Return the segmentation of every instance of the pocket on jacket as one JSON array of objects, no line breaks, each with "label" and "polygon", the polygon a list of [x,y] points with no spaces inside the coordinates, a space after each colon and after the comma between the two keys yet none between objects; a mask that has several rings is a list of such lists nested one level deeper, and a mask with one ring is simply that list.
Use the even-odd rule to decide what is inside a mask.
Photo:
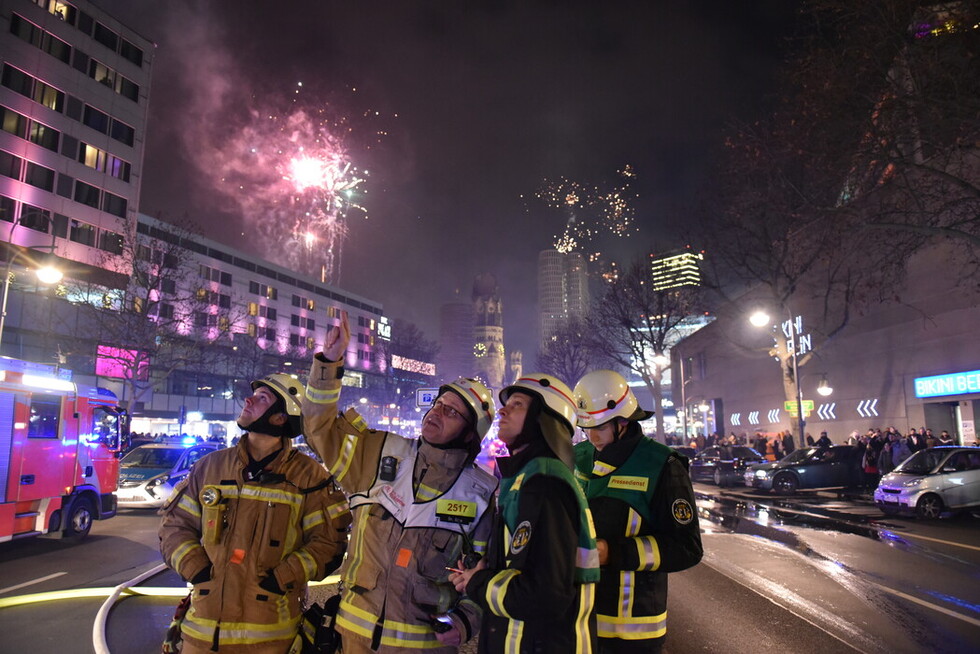
[{"label": "pocket on jacket", "polygon": [[449,566],[455,566],[460,554],[459,540],[461,536],[447,530],[437,529],[430,529],[428,536],[423,538],[419,544],[421,546],[417,552],[417,561],[418,571],[421,576],[430,580],[446,580],[448,573],[445,568]]},{"label": "pocket on jacket", "polygon": [[289,536],[291,512],[290,506],[276,502],[266,505],[262,531],[262,539],[259,544],[258,563],[260,570],[275,568],[279,564],[283,557],[285,541]]}]

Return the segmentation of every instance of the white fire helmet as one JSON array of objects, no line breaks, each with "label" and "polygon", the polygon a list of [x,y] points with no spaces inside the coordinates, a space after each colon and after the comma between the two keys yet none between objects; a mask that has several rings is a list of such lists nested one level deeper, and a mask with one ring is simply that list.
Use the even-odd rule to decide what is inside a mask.
[{"label": "white fire helmet", "polygon": [[576,410],[572,392],[566,384],[556,377],[541,373],[533,373],[524,375],[513,383],[500,391],[500,401],[505,404],[511,393],[517,390],[522,390],[541,398],[547,408],[567,425],[570,434],[574,433],[576,417]]},{"label": "white fire helmet", "polygon": [[640,409],[636,398],[624,377],[613,370],[599,369],[588,373],[579,380],[574,389],[575,402],[578,409],[578,426],[587,429],[597,427],[615,418],[621,418],[631,420],[644,420],[652,416],[652,412]]},{"label": "white fire helmet", "polygon": [[481,440],[487,433],[494,419],[496,408],[492,394],[486,386],[476,379],[462,377],[439,388],[440,395],[447,391],[453,391],[463,399],[466,404],[472,411],[476,418],[474,428]]}]

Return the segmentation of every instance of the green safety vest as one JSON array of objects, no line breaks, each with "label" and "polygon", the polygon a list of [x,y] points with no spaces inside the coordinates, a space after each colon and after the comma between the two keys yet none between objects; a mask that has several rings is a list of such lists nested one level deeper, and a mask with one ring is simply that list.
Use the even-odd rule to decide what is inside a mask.
[{"label": "green safety vest", "polygon": [[622,501],[639,513],[647,522],[651,521],[650,507],[657,482],[668,457],[672,454],[673,450],[648,438],[641,438],[630,457],[617,468],[594,458],[597,449],[587,440],[575,445],[575,477],[581,486],[586,498],[607,497],[614,498]]},{"label": "green safety vest", "polygon": [[595,531],[585,497],[567,466],[559,460],[548,457],[539,457],[531,460],[516,476],[502,479],[499,500],[501,512],[508,534],[506,539],[508,554],[510,546],[510,535],[516,533],[520,491],[524,483],[535,475],[540,474],[558,478],[566,482],[574,492],[579,510],[579,528],[575,578],[578,583],[594,583],[599,581],[600,573],[595,538]]}]

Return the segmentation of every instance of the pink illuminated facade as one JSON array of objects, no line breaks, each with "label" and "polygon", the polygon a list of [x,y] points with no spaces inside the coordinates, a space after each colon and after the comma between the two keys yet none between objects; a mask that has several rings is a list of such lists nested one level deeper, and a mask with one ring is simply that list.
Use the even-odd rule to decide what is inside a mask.
[{"label": "pink illuminated facade", "polygon": [[154,45],[87,1],[0,0],[0,238],[5,243],[4,254],[10,252],[9,244],[50,252],[76,263],[82,272],[126,274],[119,259],[128,224],[134,226],[139,194]]},{"label": "pink illuminated facade", "polygon": [[[154,44],[86,0],[0,0],[0,255],[13,273],[0,353],[45,363],[58,362],[74,368],[77,379],[111,388],[128,405],[133,415],[158,422],[133,428],[139,431],[173,431],[176,416],[199,414],[205,423],[234,421],[248,380],[269,372],[293,370],[302,375],[342,310],[350,314],[352,333],[344,383],[357,389],[354,398],[381,404],[386,388],[386,360],[381,343],[391,335],[380,304],[309,277],[138,213]],[[96,328],[105,320],[92,317],[91,307],[133,314],[134,304],[152,304],[150,339]],[[137,268],[153,271],[151,260],[163,253],[180,261],[181,270],[149,292],[134,289]],[[199,349],[201,358],[177,366],[152,349],[154,331],[181,337],[187,349]],[[25,272],[40,258],[53,256],[67,278],[59,287],[41,288]],[[360,181],[353,177],[332,186],[348,188]]]}]

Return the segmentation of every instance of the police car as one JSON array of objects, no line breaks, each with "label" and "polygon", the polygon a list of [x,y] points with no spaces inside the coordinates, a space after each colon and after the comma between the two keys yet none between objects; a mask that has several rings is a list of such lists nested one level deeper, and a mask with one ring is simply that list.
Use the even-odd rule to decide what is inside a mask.
[{"label": "police car", "polygon": [[187,446],[181,443],[156,443],[143,445],[133,449],[120,460],[120,466],[117,499],[119,508],[160,508],[169,497],[175,486],[189,474],[191,468],[202,456],[221,448],[218,443],[203,443]]}]

